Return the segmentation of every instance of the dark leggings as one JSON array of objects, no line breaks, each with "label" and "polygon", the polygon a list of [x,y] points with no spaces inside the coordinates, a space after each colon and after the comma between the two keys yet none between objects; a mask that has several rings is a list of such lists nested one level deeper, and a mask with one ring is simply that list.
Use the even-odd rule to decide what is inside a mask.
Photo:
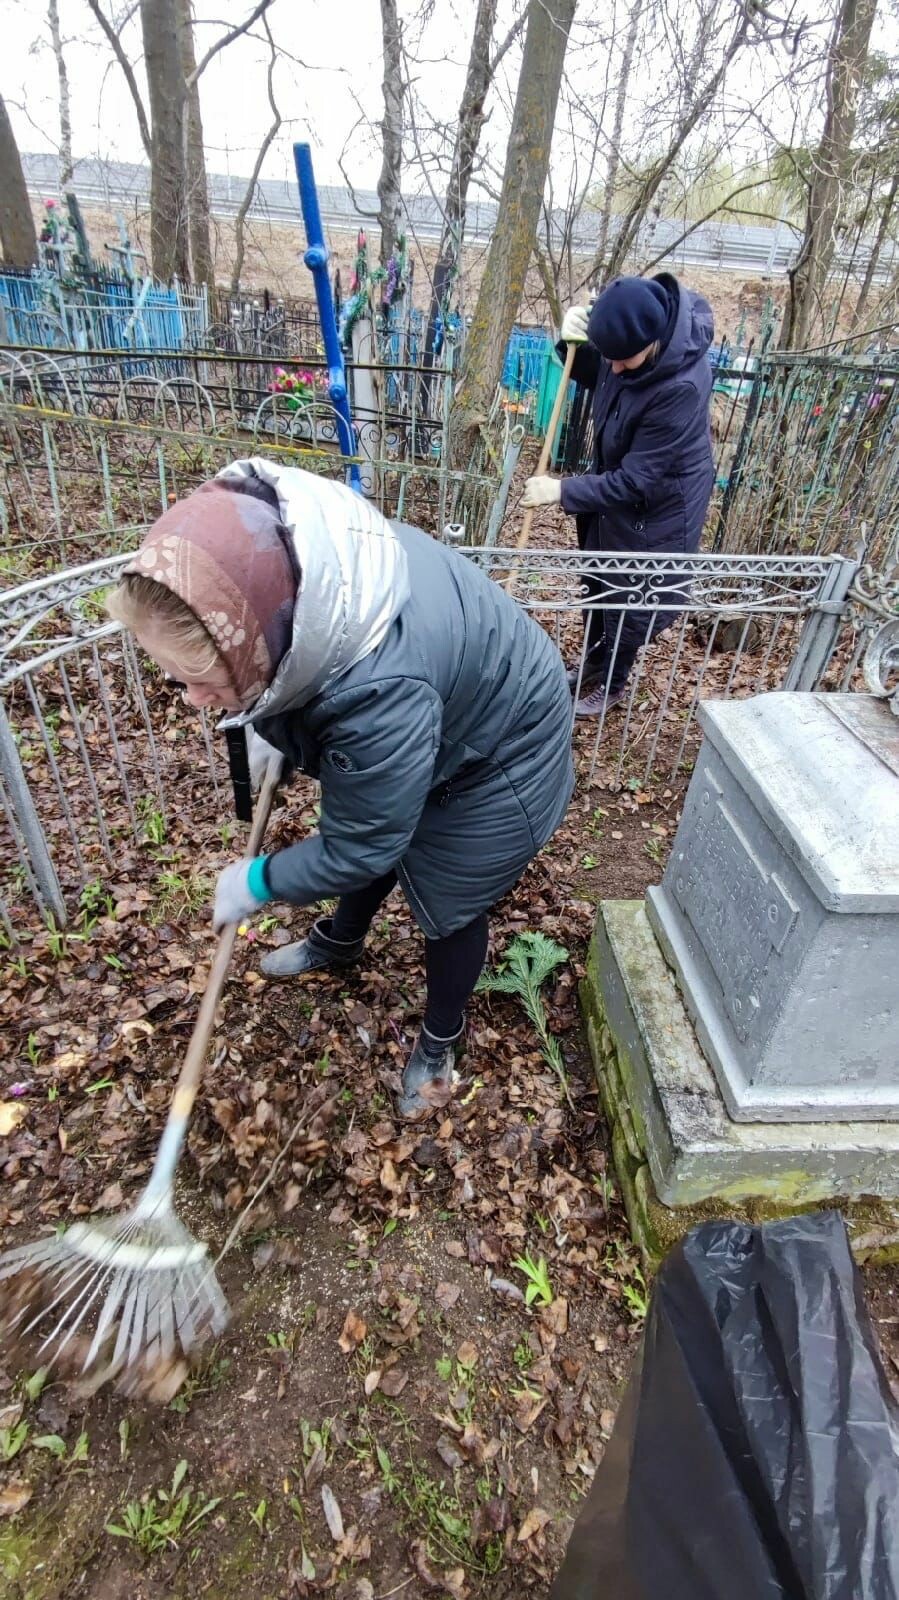
[{"label": "dark leggings", "polygon": [[[484,966],[488,941],[488,917],[482,913],[465,926],[442,938],[425,940],[425,956],[427,995],[424,1026],[432,1036],[443,1039],[454,1037],[462,1026],[464,1009]],[[341,942],[352,943],[364,938],[376,912],[398,882],[396,872],[392,870],[361,889],[341,896],[329,930],[330,937]]]}]

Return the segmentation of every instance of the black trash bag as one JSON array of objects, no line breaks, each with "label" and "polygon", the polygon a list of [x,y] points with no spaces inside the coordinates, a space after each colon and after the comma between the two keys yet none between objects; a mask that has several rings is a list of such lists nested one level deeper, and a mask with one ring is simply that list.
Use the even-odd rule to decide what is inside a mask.
[{"label": "black trash bag", "polygon": [[843,1220],[837,1213],[815,1213],[757,1227],[722,1222],[698,1227],[668,1255],[657,1276],[641,1351],[602,1462],[576,1522],[549,1600],[772,1600],[896,1600],[899,1590],[899,1415],[884,1372]]}]

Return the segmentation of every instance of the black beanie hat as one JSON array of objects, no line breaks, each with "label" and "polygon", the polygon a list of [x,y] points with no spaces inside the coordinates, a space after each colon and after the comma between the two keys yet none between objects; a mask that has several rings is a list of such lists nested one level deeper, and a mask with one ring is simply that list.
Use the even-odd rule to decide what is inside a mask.
[{"label": "black beanie hat", "polygon": [[637,277],[618,277],[605,288],[594,303],[588,320],[588,338],[607,360],[626,360],[640,353],[663,335],[668,324],[669,302],[665,289],[658,281]]}]

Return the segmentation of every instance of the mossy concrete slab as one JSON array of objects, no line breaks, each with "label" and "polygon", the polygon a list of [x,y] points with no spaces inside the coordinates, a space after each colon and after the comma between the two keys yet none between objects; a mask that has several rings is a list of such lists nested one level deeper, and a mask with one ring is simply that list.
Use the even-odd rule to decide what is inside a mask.
[{"label": "mossy concrete slab", "polygon": [[649,1260],[658,1259],[673,1241],[698,1222],[723,1215],[756,1221],[826,1205],[838,1205],[847,1218],[858,1255],[890,1260],[899,1257],[899,1125],[893,1123],[736,1123],[730,1118],[641,902],[602,902],[581,997],[605,1112],[611,1125],[614,1159],[632,1230]]}]

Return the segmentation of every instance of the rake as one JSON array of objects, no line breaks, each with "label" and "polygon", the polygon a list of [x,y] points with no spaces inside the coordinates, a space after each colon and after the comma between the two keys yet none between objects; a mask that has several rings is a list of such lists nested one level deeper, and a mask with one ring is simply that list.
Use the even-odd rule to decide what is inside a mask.
[{"label": "rake", "polygon": [[[101,1369],[100,1382],[116,1376],[126,1387],[138,1375],[151,1384],[208,1338],[217,1336],[226,1325],[229,1311],[205,1247],[176,1216],[173,1200],[173,1179],[201,1078],[235,939],[235,923],[222,930],[149,1181],[134,1206],[115,1218],[75,1223],[60,1235],[16,1248],[0,1257],[0,1281],[4,1284],[0,1331],[4,1339],[37,1345],[37,1357],[44,1368],[58,1366],[64,1356],[67,1369],[84,1374]],[[281,769],[280,757],[269,762],[245,854],[255,856],[261,847]]]}]

